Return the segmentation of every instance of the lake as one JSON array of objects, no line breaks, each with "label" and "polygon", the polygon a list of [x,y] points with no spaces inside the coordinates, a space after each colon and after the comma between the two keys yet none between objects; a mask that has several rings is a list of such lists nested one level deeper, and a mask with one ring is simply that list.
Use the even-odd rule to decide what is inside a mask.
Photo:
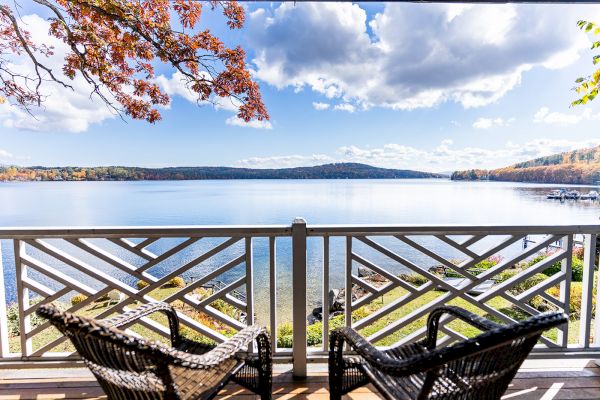
[{"label": "lake", "polygon": [[[558,185],[487,182],[455,182],[437,179],[413,180],[270,180],[192,181],[90,182],[28,182],[0,183],[0,227],[51,226],[179,225],[262,224],[290,224],[294,217],[304,217],[309,224],[436,224],[484,225],[577,224],[597,224],[600,216],[600,203],[587,201],[568,201],[564,203],[546,199],[546,194]],[[278,292],[281,298],[281,320],[288,320],[290,304],[290,247],[288,239],[281,239],[278,245]],[[265,250],[266,240],[258,239],[254,253],[257,311],[264,315],[268,296],[268,254]],[[321,250],[319,239],[310,239],[309,244],[309,309],[319,302]],[[341,287],[343,280],[343,243],[332,240],[331,287]],[[3,257],[8,300],[15,300],[13,263],[10,243],[5,241]],[[198,276],[223,263],[224,258],[216,258],[189,274]],[[159,273],[182,264],[188,256],[183,255],[153,271]],[[157,252],[172,247],[172,242],[163,240],[154,245]],[[209,240],[196,250],[208,249],[213,242]],[[577,187],[583,193],[593,188]],[[136,282],[129,277],[124,279],[132,285]]]}]

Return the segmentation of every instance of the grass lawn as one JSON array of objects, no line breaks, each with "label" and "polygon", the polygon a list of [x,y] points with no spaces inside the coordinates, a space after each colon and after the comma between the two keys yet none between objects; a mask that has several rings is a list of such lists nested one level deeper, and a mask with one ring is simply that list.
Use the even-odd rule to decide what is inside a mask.
[{"label": "grass lawn", "polygon": [[[363,328],[359,332],[365,336],[369,336],[445,294],[445,292],[432,290]],[[369,304],[353,312],[353,320],[362,319],[408,293],[405,289],[397,288],[374,300]],[[188,316],[217,331],[226,336],[230,336],[234,334],[233,330],[202,313],[195,310],[190,306],[177,301],[172,304]],[[378,345],[392,345],[402,338],[423,327],[427,318],[427,314],[417,320],[402,327],[390,335],[377,342]],[[518,309],[505,299],[497,297],[487,301],[487,305],[517,320],[528,318],[527,314]],[[53,328],[49,328],[33,337],[32,342],[34,351],[59,337],[59,332]],[[92,317],[104,312],[111,306],[108,301],[97,301],[83,307],[78,314]],[[463,322],[455,320],[447,326],[464,336],[471,337],[477,335],[480,331]],[[278,330],[278,347],[290,347],[292,334],[291,324],[282,324]],[[322,324],[319,322],[308,327],[308,346],[315,346],[321,343]],[[489,318],[498,322],[503,322],[494,317],[488,315],[477,307],[462,299],[455,299],[447,303],[464,308],[472,312]],[[131,329],[143,337],[168,342],[162,336],[147,328],[136,324]],[[180,288],[161,288],[149,293],[152,297],[158,300],[164,299],[176,292]],[[579,320],[571,320],[569,324],[569,343],[577,343],[579,330]],[[207,338],[190,328],[182,326],[182,334],[191,339],[211,342]],[[235,309],[219,300],[213,306],[230,316],[237,317]],[[13,335],[9,340],[10,352],[20,352],[20,340],[18,335]],[[75,351],[69,341],[64,341],[51,350],[60,352]],[[343,316],[337,316],[330,323],[330,329],[334,329],[343,325]],[[165,315],[157,313],[150,318],[168,327]],[[557,335],[558,330],[554,329],[546,333],[546,337],[554,341]],[[581,293],[581,282],[572,282],[572,291]],[[132,304],[130,308],[135,308],[136,304]]]}]

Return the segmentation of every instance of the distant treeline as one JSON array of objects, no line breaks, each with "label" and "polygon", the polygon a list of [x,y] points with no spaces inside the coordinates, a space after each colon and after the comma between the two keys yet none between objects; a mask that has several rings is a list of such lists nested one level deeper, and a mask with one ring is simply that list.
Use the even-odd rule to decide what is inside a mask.
[{"label": "distant treeline", "polygon": [[190,180],[227,179],[389,179],[412,178],[441,178],[446,176],[438,174],[416,171],[379,168],[357,163],[337,163],[311,167],[286,168],[278,169],[260,169],[221,167],[179,167],[157,168],[121,167],[117,166],[84,168],[86,167],[18,167],[12,166],[0,167],[0,181],[124,181],[147,180]]},{"label": "distant treeline", "polygon": [[582,184],[596,185],[600,183],[600,146],[594,148],[577,150],[553,155],[515,164],[511,166],[492,170],[477,169],[453,172],[451,180],[482,180],[549,183]]}]

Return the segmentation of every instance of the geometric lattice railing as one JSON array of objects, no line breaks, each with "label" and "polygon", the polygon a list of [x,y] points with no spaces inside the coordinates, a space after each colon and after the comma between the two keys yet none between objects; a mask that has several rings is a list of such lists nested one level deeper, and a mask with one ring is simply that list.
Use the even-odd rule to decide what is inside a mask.
[{"label": "geometric lattice railing", "polygon": [[[63,336],[34,314],[39,304],[53,303],[79,314],[105,318],[151,301],[165,301],[174,305],[181,317],[183,333],[197,340],[220,342],[249,323],[258,323],[269,328],[278,360],[293,361],[295,374],[304,375],[307,360],[324,360],[331,328],[350,325],[379,347],[417,341],[425,335],[424,321],[433,307],[453,303],[501,323],[510,323],[547,310],[561,310],[571,315],[569,323],[545,333],[535,350],[536,355],[559,352],[600,353],[600,326],[595,317],[597,274],[596,244],[600,226],[469,226],[307,226],[303,219],[286,226],[241,226],[0,229],[0,364],[51,360],[69,363],[78,357]],[[128,328],[132,334],[159,339],[168,337],[168,323],[162,317],[151,316]],[[441,323],[442,343],[450,344],[475,334],[457,320],[447,319]]]},{"label": "geometric lattice railing", "polygon": [[[432,309],[443,304],[455,304],[501,323],[510,323],[550,310],[572,313],[569,323],[548,332],[541,339],[535,350],[537,354],[560,351],[600,351],[600,330],[594,322],[595,302],[593,288],[597,281],[596,238],[598,227],[395,227],[388,226],[338,227],[317,226],[308,229],[308,236],[322,237],[324,276],[322,290],[323,304],[331,302],[330,273],[336,257],[332,248],[335,241],[342,240],[344,269],[343,299],[338,299],[343,305],[343,325],[357,329],[372,342],[385,347],[416,341],[425,337],[425,319]],[[440,328],[442,344],[450,344],[475,334],[453,319],[446,319]],[[324,354],[327,350],[329,325],[333,325],[329,307],[323,307],[323,348],[313,350],[313,354]],[[574,275],[578,282],[571,282]]]},{"label": "geometric lattice railing", "polygon": [[[9,305],[0,311],[0,348],[2,361],[25,360],[69,359],[77,356],[64,337],[35,315],[35,310],[40,304],[54,303],[67,310],[98,318],[105,318],[149,302],[164,301],[176,306],[185,333],[199,340],[222,342],[231,334],[254,322],[256,313],[254,295],[255,269],[253,253],[257,239],[264,238],[268,265],[264,273],[275,276],[275,237],[289,235],[289,227],[201,227],[196,228],[133,228],[12,230],[3,234],[5,246],[2,259],[5,278],[1,288],[7,293],[0,293]],[[168,337],[168,323],[159,316],[151,316],[130,327],[128,332],[158,339]],[[11,243],[13,251],[7,251],[5,243]]]}]

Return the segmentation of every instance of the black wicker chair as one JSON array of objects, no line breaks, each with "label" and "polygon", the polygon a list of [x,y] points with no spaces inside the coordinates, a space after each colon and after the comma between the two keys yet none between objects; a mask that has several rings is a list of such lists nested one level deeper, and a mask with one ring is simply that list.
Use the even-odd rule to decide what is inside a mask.
[{"label": "black wicker chair", "polygon": [[[37,314],[46,318],[60,331],[70,339],[77,351],[99,382],[109,399],[212,399],[230,379],[266,399],[271,399],[272,371],[270,341],[263,328],[252,326],[243,329],[227,341],[216,346],[211,346],[186,339],[179,334],[179,320],[175,311],[169,304],[157,302],[143,305],[136,309],[110,319],[96,320],[63,312],[51,305],[39,306]],[[168,318],[171,334],[171,348],[158,342],[146,340],[129,335],[117,328],[133,323],[140,318],[159,311],[165,313]],[[247,345],[253,341],[257,343],[257,355],[247,354]]]},{"label": "black wicker chair", "polygon": [[[340,399],[342,395],[371,382],[383,397],[390,399],[500,399],[522,363],[545,330],[566,323],[567,315],[560,313],[545,313],[515,324],[506,326],[498,324],[460,308],[447,306],[436,309],[429,314],[426,339],[418,342],[380,351],[350,328],[343,328],[332,332],[329,357],[329,376],[331,399]],[[445,347],[436,348],[440,318],[445,314],[464,321],[483,331],[479,336]],[[342,356],[346,342],[356,355]]]}]

